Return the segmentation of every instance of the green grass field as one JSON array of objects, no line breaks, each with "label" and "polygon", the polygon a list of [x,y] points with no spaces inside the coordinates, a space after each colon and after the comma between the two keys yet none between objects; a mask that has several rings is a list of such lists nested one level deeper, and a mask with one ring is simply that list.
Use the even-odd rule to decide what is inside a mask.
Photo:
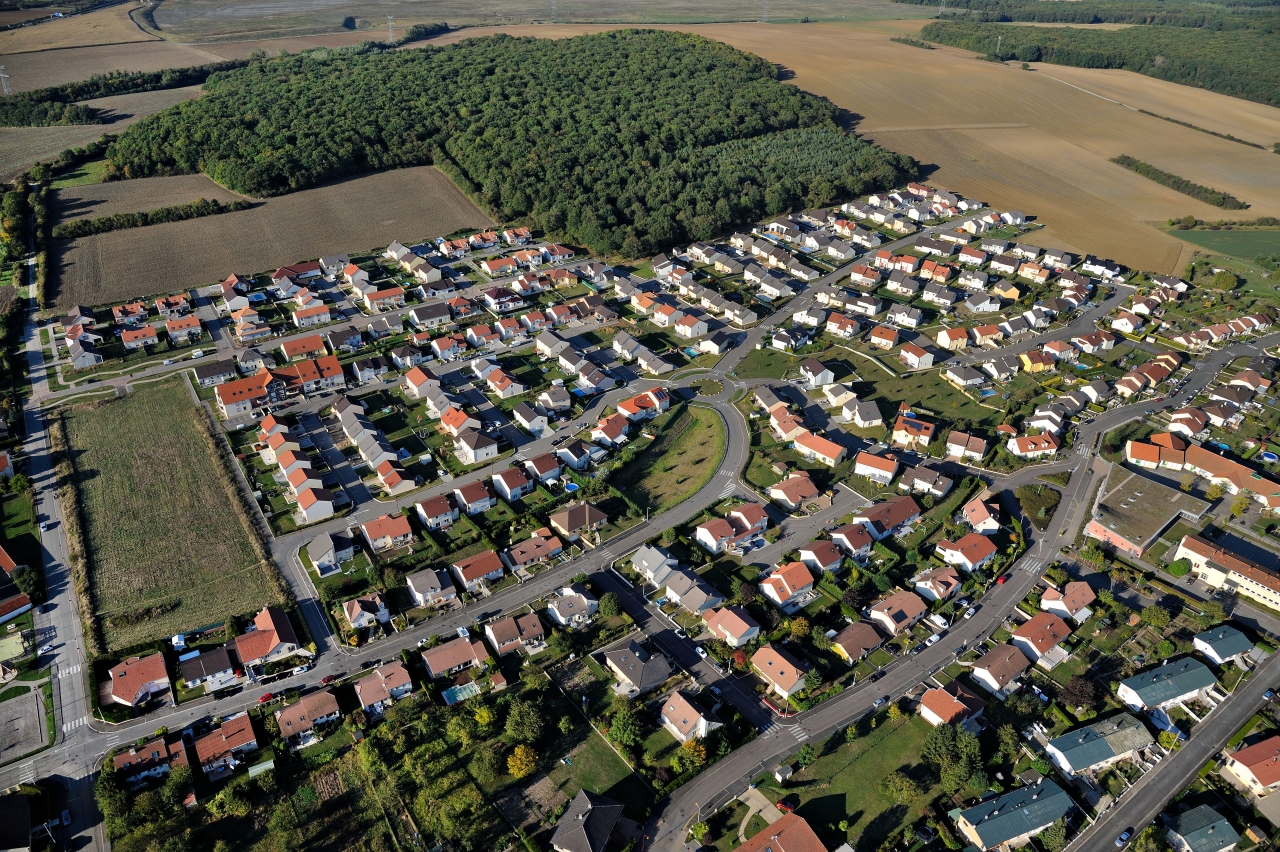
[{"label": "green grass field", "polygon": [[106,160],[102,159],[84,163],[53,181],[51,185],[53,189],[58,189],[98,183],[102,182],[106,172]]},{"label": "green grass field", "polygon": [[1180,239],[1209,250],[1237,257],[1252,258],[1260,254],[1269,255],[1280,254],[1280,230],[1235,230],[1227,231],[1189,230],[1185,231],[1169,230],[1170,234]]},{"label": "green grass field", "polygon": [[714,473],[724,452],[726,437],[722,421],[716,412],[690,407],[680,414],[661,437],[636,456],[634,460],[612,479],[612,483],[639,504],[648,507],[656,513],[678,504],[701,489]]},{"label": "green grass field", "polygon": [[64,415],[85,519],[95,609],[108,649],[129,647],[256,610],[278,600],[268,572],[276,570],[259,562],[244,526],[233,507],[221,467],[216,462],[196,419],[197,413],[181,380],[138,387],[130,396],[95,407],[68,409]]},{"label": "green grass field", "polygon": [[735,371],[736,376],[740,378],[781,378],[787,370],[797,367],[802,360],[785,353],[772,349],[760,349],[749,352],[742,360]]},{"label": "green grass field", "polygon": [[[986,408],[943,379],[940,370],[909,374],[892,379],[875,376],[873,381],[851,383],[850,387],[860,398],[876,402],[888,426],[901,401],[905,401],[923,411],[949,421],[964,420],[974,425],[985,425],[993,427],[1003,421],[1003,411]],[[945,432],[938,435],[945,440]],[[874,376],[868,371],[867,377]]]},{"label": "green grass field", "polygon": [[[833,848],[846,841],[860,849],[875,849],[887,838],[902,831],[940,791],[919,760],[920,749],[931,728],[921,716],[913,715],[894,722],[882,721],[879,726],[852,743],[841,743],[837,749],[824,754],[812,765],[796,773],[785,788],[778,787],[771,776],[762,786],[772,801],[788,793],[797,793],[801,799],[797,812],[813,826],[826,846]],[[880,780],[894,771],[901,771],[928,786],[925,793],[909,804],[897,804],[880,791]],[[848,820],[849,830],[843,833],[834,827],[842,820]]]}]

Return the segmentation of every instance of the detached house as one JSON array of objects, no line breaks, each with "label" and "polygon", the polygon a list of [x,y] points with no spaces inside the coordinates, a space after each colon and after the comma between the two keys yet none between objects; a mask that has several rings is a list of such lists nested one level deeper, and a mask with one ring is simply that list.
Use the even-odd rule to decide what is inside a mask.
[{"label": "detached house", "polygon": [[751,658],[752,669],[763,679],[770,690],[784,700],[801,692],[805,687],[805,669],[785,651],[771,643],[765,643]]},{"label": "detached house", "polygon": [[870,620],[890,636],[895,636],[909,629],[927,614],[928,610],[923,600],[916,594],[906,591],[899,591],[870,607]]}]

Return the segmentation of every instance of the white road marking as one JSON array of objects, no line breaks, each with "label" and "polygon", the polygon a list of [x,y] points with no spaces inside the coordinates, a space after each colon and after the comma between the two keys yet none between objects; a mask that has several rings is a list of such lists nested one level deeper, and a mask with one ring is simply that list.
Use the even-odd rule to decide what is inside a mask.
[{"label": "white road marking", "polygon": [[68,668],[58,670],[58,676],[60,679],[71,675],[77,674],[80,670],[81,666],[77,664]]},{"label": "white road marking", "polygon": [[86,724],[88,720],[88,716],[84,716],[77,719],[63,723],[62,730],[65,732],[69,732]]}]

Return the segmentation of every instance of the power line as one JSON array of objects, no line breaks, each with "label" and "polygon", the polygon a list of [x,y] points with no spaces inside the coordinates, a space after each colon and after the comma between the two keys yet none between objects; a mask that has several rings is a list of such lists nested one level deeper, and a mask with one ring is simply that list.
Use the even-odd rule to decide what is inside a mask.
[{"label": "power line", "polygon": [[763,22],[768,23],[769,5],[768,0],[763,0]]},{"label": "power line", "polygon": [[556,0],[552,0],[551,5],[551,23],[556,23],[557,19]]},{"label": "power line", "polygon": [[5,71],[4,66],[0,65],[0,89],[2,89],[4,95],[11,95],[12,91],[9,84],[9,75]]},{"label": "power line", "polygon": [[388,29],[388,43],[394,43],[395,40],[393,30],[394,16],[387,15]]}]

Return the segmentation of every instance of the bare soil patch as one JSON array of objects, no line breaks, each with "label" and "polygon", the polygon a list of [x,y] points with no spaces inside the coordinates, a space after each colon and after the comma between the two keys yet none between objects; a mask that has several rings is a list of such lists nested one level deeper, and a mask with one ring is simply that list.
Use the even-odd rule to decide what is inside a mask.
[{"label": "bare soil patch", "polygon": [[84,102],[108,112],[106,124],[24,128],[0,128],[0,179],[10,179],[31,164],[39,160],[49,161],[66,148],[81,146],[98,139],[105,133],[117,133],[133,123],[163,109],[199,95],[200,86],[116,96],[91,100]]},{"label": "bare soil patch", "polygon": [[157,40],[128,44],[118,44],[43,50],[4,55],[4,63],[13,91],[18,92],[82,80],[94,75],[116,70],[149,71],[195,66],[220,61],[223,57],[189,46]]},{"label": "bare soil patch", "polygon": [[49,16],[55,12],[68,12],[68,7],[40,7],[42,8],[22,9],[0,11],[0,27]]},{"label": "bare soil patch", "polygon": [[[1047,224],[1038,241],[1106,255],[1135,267],[1163,272],[1177,271],[1193,249],[1146,224],[1189,214],[1216,221],[1221,211],[1132,174],[1107,161],[1123,152],[1193,181],[1227,191],[1252,205],[1248,215],[1280,216],[1280,173],[1274,155],[1137,113],[1140,108],[1269,145],[1280,138],[1280,110],[1125,72],[1043,66],[1043,72],[975,60],[968,52],[945,48],[927,51],[888,41],[888,33],[910,29],[912,21],[888,21],[877,23],[768,26],[741,24],[680,27],[758,54],[793,73],[792,83],[849,110],[858,131],[888,148],[911,155],[926,165],[928,180],[1002,208],[1020,209]],[[446,36],[441,41],[502,31],[517,35],[571,36],[601,27],[557,26],[475,28]]]},{"label": "bare soil patch", "polygon": [[[444,20],[456,25],[503,25],[541,22],[550,19],[550,6],[513,4],[504,0],[434,0],[429,4],[406,0],[198,0],[166,0],[154,10],[154,21],[163,33],[185,39],[204,40],[268,34],[301,35],[322,30],[337,31],[349,15],[358,30],[367,30],[377,39],[386,31],[385,15],[395,15],[397,29],[413,23]],[[713,21],[758,21],[763,10],[758,0],[722,0],[716,4],[696,0],[660,0],[639,4],[626,0],[559,0],[555,9],[558,21],[613,24],[686,23]],[[828,0],[817,7],[802,0],[771,0],[768,11],[770,21],[798,21],[801,17],[854,20],[931,17],[934,11],[927,7],[893,4],[882,0]]]},{"label": "bare soil patch", "polygon": [[222,187],[204,175],[184,175],[143,180],[121,181],[72,187],[54,191],[54,200],[60,219],[64,220],[107,216],[119,213],[144,212],[162,207],[186,204],[201,198],[226,202],[234,201],[243,197]]},{"label": "bare soil patch", "polygon": [[[88,45],[102,45],[160,40],[139,28],[128,16],[131,6],[124,4],[106,9],[49,21],[0,33],[0,55]],[[49,10],[40,10],[38,14],[49,14]],[[1,19],[0,23],[11,23]]]},{"label": "bare soil patch", "polygon": [[[60,308],[76,304],[95,305],[210,284],[232,273],[250,273],[337,252],[350,252],[385,245],[394,240],[416,240],[492,223],[445,175],[432,167],[418,167],[355,178],[268,200],[251,210],[102,234],[62,244],[60,282],[57,297]],[[157,178],[126,182],[138,186],[130,202],[143,210],[165,205],[152,200],[173,197],[168,181],[208,180],[199,176],[190,178]]]}]

